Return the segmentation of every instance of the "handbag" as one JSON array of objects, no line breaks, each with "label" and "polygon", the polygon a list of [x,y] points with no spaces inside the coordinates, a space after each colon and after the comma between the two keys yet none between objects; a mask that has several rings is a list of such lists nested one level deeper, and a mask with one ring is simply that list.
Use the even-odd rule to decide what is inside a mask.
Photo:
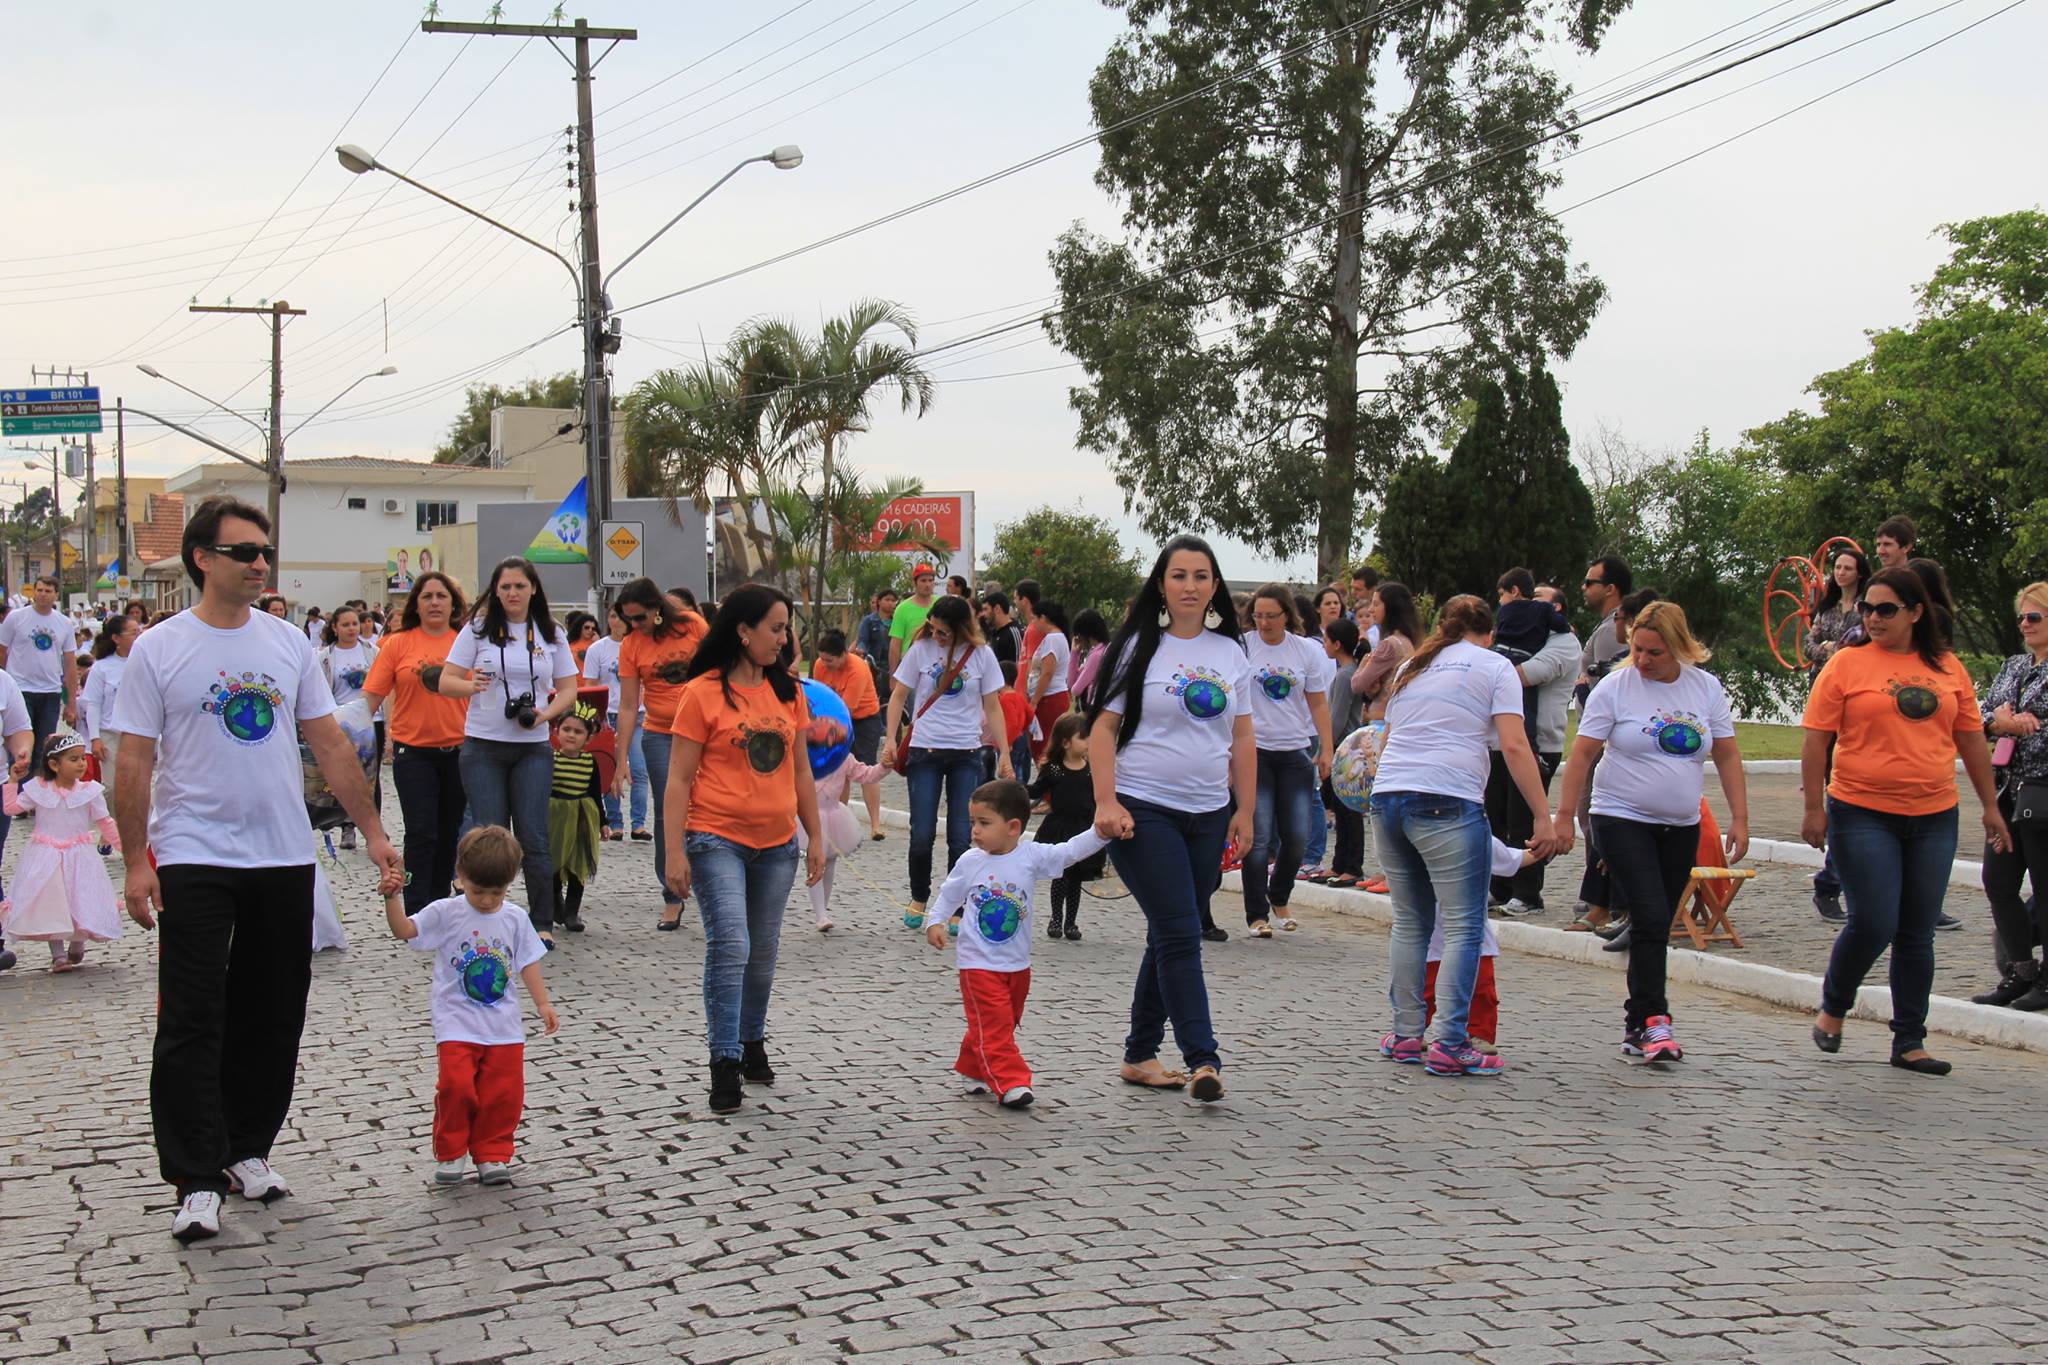
[{"label": "handbag", "polygon": [[2009,824],[2029,824],[2048,823],[2048,783],[2036,779],[2018,781],[2012,789],[2012,814]]},{"label": "handbag", "polygon": [[891,769],[899,776],[906,772],[915,719],[922,716],[939,698],[945,695],[964,668],[971,654],[972,650],[965,652],[944,672],[930,696],[917,708],[911,723],[906,725],[894,753]]}]

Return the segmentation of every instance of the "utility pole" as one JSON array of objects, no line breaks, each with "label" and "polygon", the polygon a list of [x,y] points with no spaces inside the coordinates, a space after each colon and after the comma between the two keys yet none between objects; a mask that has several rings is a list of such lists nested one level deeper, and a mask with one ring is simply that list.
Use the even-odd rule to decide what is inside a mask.
[{"label": "utility pole", "polygon": [[[95,452],[92,433],[85,433],[85,501],[87,509],[83,546],[86,564],[85,591],[89,602],[94,599],[98,571],[96,533],[97,512],[94,467]],[[59,385],[89,387],[91,383],[89,371],[78,371],[66,366],[62,370],[52,367],[39,371],[32,366],[32,380],[55,387]],[[57,572],[61,583],[62,571],[60,559]]]},{"label": "utility pole", "polygon": [[[603,603],[602,566],[597,542],[598,530],[611,512],[611,399],[607,356],[617,349],[618,341],[608,328],[609,305],[603,294],[599,243],[592,83],[596,67],[619,42],[638,39],[636,29],[595,28],[580,18],[571,25],[531,25],[451,22],[423,19],[422,32],[486,36],[538,37],[550,41],[574,37],[574,58],[555,48],[574,69],[577,92],[576,151],[577,155],[582,272],[579,309],[584,351],[583,396],[589,524],[586,539],[593,602]],[[593,61],[590,48],[594,40],[610,43]]]},{"label": "utility pole", "polygon": [[[132,560],[132,549],[129,537],[128,493],[125,462],[124,406],[117,397],[116,413],[117,499],[115,521],[118,560],[122,576],[127,576],[131,582],[139,578]],[[120,604],[125,611],[126,602]]]},{"label": "utility pole", "polygon": [[[266,315],[270,318],[271,338],[271,391],[270,422],[265,463],[268,486],[267,512],[271,525],[271,542],[282,546],[281,497],[286,485],[283,469],[282,396],[282,330],[285,318],[305,316],[307,310],[291,308],[288,303],[279,300],[257,306],[213,305],[191,305],[187,311],[199,313]],[[280,564],[271,562],[268,582],[273,591],[279,584]]]}]

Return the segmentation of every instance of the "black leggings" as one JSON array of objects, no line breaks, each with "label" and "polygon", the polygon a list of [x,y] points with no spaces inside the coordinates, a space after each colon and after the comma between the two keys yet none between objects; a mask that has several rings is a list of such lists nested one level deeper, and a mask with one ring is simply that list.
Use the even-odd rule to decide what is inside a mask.
[{"label": "black leggings", "polygon": [[1699,825],[1659,825],[1595,814],[1591,818],[1614,898],[1610,908],[1629,913],[1630,930],[1626,1019],[1628,1028],[1641,1029],[1649,1018],[1670,1015],[1666,986],[1666,953],[1672,921],[1698,855]]},{"label": "black leggings", "polygon": [[[2014,803],[2010,795],[2001,795],[1998,808],[2009,824],[2013,848],[2001,853],[1985,846],[1982,867],[1982,884],[1990,903],[1999,944],[2006,959],[2016,964],[2035,960],[2035,947],[2048,939],[2048,920],[2042,917],[2040,893],[2048,887],[2048,822],[2012,822]],[[2021,895],[2022,881],[2030,876],[2034,892],[2032,914]]]},{"label": "black leggings", "polygon": [[1051,906],[1054,922],[1071,925],[1076,922],[1083,883],[1080,877],[1069,874],[1055,879],[1051,882]]},{"label": "black leggings", "polygon": [[428,748],[396,743],[391,773],[405,823],[403,857],[408,877],[402,897],[408,915],[415,915],[433,901],[450,895],[456,847],[466,806],[465,791],[460,772],[460,747]]}]

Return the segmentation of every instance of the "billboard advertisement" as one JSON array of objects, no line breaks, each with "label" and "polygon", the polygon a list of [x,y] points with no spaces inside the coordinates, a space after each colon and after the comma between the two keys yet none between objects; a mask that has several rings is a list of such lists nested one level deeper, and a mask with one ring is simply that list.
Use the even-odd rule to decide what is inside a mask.
[{"label": "billboard advertisement", "polygon": [[411,592],[416,576],[435,569],[434,554],[430,544],[417,544],[407,546],[387,547],[385,569],[387,594],[402,596]]},{"label": "billboard advertisement", "polygon": [[[974,495],[970,492],[939,492],[896,499],[887,506],[858,548],[865,551],[886,551],[918,558],[933,558],[941,579],[956,572],[973,580],[974,546]],[[949,547],[947,552],[932,557],[922,547],[929,542]]]}]

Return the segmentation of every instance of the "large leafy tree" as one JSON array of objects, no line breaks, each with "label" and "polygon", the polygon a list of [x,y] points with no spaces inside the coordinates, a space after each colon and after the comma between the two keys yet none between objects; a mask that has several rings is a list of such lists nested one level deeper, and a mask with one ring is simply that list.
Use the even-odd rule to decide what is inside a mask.
[{"label": "large leafy tree", "polygon": [[1320,578],[1334,578],[1350,558],[1361,501],[1380,492],[1428,414],[1516,356],[1571,353],[1601,300],[1604,287],[1569,259],[1568,240],[1541,200],[1556,178],[1529,143],[1568,118],[1568,92],[1540,58],[1550,46],[1592,48],[1627,0],[1109,0],[1131,24],[1094,75],[1089,96],[1103,142],[1098,184],[1123,202],[1125,241],[1111,242],[1076,224],[1051,252],[1062,307],[1046,324],[1053,339],[1082,362],[1091,382],[1072,391],[1083,445],[1101,452],[1150,532],[1212,527],[1277,556],[1314,544]]},{"label": "large leafy tree", "polygon": [[1813,380],[1819,413],[1798,412],[1748,433],[1754,456],[1783,471],[1783,496],[1775,508],[1781,553],[1807,553],[1827,535],[1848,534],[1865,543],[1885,515],[1906,512],[1919,526],[1922,552],[1942,563],[1957,598],[1964,647],[2009,654],[2020,647],[2010,603],[2017,589],[2048,566],[2048,215],[2031,209],[1942,227],[1953,253],[1918,292],[1916,321],[1909,327],[1873,332],[1866,356]]},{"label": "large leafy tree", "polygon": [[496,407],[519,406],[576,409],[581,405],[581,380],[575,373],[565,372],[548,377],[532,379],[520,385],[475,384],[466,390],[462,409],[450,425],[432,459],[438,463],[451,463],[470,459],[489,446],[490,414]]},{"label": "large leafy tree", "polygon": [[1123,545],[1114,527],[1106,519],[1081,511],[1042,506],[997,527],[992,550],[979,572],[1009,587],[1026,578],[1038,581],[1047,599],[1058,602],[1071,613],[1090,607],[1100,610],[1113,627],[1122,617],[1126,601],[1134,594],[1144,574],[1135,554]]}]

